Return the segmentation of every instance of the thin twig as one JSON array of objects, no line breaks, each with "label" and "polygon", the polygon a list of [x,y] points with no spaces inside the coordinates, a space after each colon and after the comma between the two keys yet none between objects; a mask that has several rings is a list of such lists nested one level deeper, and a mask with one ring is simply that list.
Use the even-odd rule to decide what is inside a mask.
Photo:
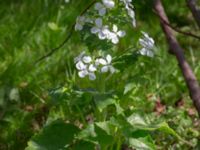
[{"label": "thin twig", "polygon": [[[65,45],[71,37],[74,31],[74,29],[76,22],[74,22],[70,29],[68,34],[65,39],[60,45],[55,48],[52,49],[46,54],[37,60],[35,63],[36,64],[48,57],[49,57]],[[93,5],[96,1],[97,0],[93,0],[80,14],[79,16],[81,16],[86,12],[87,12],[88,9],[93,6]]]},{"label": "thin twig", "polygon": [[35,62],[36,64],[43,60],[44,59],[50,56],[58,50],[64,46],[71,37],[73,33],[74,29],[74,24],[73,24],[66,38],[58,47],[51,49],[52,50],[40,58]]},{"label": "thin twig", "polygon": [[[166,21],[162,18],[160,18],[162,22],[171,28],[175,31],[182,34],[195,38],[199,40],[200,40],[200,36],[197,35],[190,32],[187,32],[183,31],[177,27],[176,27],[172,25],[168,22]],[[159,15],[154,11],[154,12],[159,18]]]}]

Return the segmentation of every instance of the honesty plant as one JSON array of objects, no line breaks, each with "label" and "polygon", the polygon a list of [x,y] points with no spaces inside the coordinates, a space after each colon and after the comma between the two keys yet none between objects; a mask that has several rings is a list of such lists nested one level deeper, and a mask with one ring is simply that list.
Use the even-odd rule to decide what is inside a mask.
[{"label": "honesty plant", "polygon": [[[127,33],[123,30],[119,29],[119,25],[111,22],[107,23],[106,22],[109,18],[109,11],[111,11],[117,7],[114,1],[112,0],[103,0],[100,2],[96,2],[93,7],[91,11],[93,12],[91,13],[87,13],[87,12],[83,15],[82,16],[78,16],[76,20],[75,29],[76,31],[80,31],[84,30],[84,26],[86,25],[90,28],[90,32],[93,34],[97,35],[97,37],[101,40],[106,40],[112,43],[113,44],[118,44],[120,40],[120,38],[123,38],[126,34]],[[96,76],[95,72],[99,72],[103,73],[108,72],[113,73],[116,71],[115,70],[111,63],[112,59],[111,55],[108,55],[104,58],[98,58],[94,60],[91,56],[86,56],[84,51],[79,56],[75,58],[75,62],[79,77],[82,78],[89,76],[90,81],[91,80],[95,80]],[[144,55],[149,57],[153,57],[154,55],[153,51],[152,50],[154,46],[154,41],[147,33],[143,32],[142,31],[143,37],[139,39],[139,42],[142,47],[139,51],[139,54]],[[125,9],[127,13],[127,16],[131,17],[131,22],[134,28],[135,26],[136,28],[136,21],[135,17],[134,6],[130,3],[132,3],[132,0],[120,0],[119,2]]]}]

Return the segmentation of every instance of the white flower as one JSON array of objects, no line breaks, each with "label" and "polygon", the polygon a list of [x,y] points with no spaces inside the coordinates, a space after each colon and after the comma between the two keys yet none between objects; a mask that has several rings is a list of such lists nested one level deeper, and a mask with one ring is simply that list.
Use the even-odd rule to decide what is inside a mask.
[{"label": "white flower", "polygon": [[94,64],[90,64],[89,68],[87,69],[91,72],[93,72],[97,71],[97,69],[95,65]]},{"label": "white flower", "polygon": [[154,47],[154,42],[153,38],[149,37],[149,35],[147,33],[143,32],[142,31],[143,37],[144,38],[140,38],[139,41],[139,42],[144,48],[151,49]]},{"label": "white flower", "polygon": [[150,50],[145,48],[142,48],[139,52],[140,54],[146,56],[150,57],[154,57],[154,53]]},{"label": "white flower", "polygon": [[102,65],[106,65],[107,63],[105,59],[101,58],[97,58],[95,61],[95,65],[98,66],[101,64]]},{"label": "white flower", "polygon": [[95,4],[95,10],[98,10],[100,16],[104,16],[106,13],[106,7],[101,3],[99,2]]},{"label": "white flower", "polygon": [[96,34],[98,34],[99,39],[104,40],[102,39],[106,39],[107,35],[108,26],[103,26],[102,19],[101,18],[97,18],[95,21],[95,26],[91,28],[91,33]]},{"label": "white flower", "polygon": [[143,48],[138,52],[142,55],[144,55],[149,57],[153,57],[154,55],[153,51],[152,50],[154,47],[154,42],[153,38],[149,37],[149,35],[147,33],[143,32],[142,31],[143,37],[144,38],[140,38],[139,41],[140,44]]},{"label": "white flower", "polygon": [[125,31],[118,30],[118,28],[114,23],[113,28],[113,32],[117,34],[116,35],[120,37],[124,37],[126,35]]},{"label": "white flower", "polygon": [[76,63],[76,68],[79,70],[84,70],[88,67],[81,61],[80,61]]},{"label": "white flower", "polygon": [[90,56],[83,56],[82,61],[83,59],[83,62],[88,64],[89,63],[93,60],[92,59]]},{"label": "white flower", "polygon": [[110,39],[111,40],[113,44],[117,44],[119,41],[119,37],[124,37],[126,35],[125,31],[118,30],[118,28],[114,23],[113,28],[113,32],[108,33],[108,39]]},{"label": "white flower", "polygon": [[91,80],[95,80],[96,79],[96,75],[93,73],[88,73],[89,79]]},{"label": "white flower", "polygon": [[78,74],[80,78],[85,78],[83,77],[89,76],[90,81],[91,80],[95,80],[96,78],[96,74],[95,76],[94,72],[90,72],[87,70],[81,70],[83,71],[79,71]]},{"label": "white flower", "polygon": [[96,79],[96,75],[93,73],[98,69],[92,64],[90,64],[88,69],[87,67],[89,66],[85,65],[82,61],[80,61],[76,64],[76,68],[79,70],[78,74],[80,78],[85,78],[83,77],[89,76],[90,81],[91,80],[95,80]]},{"label": "white flower", "polygon": [[95,65],[93,64],[89,64],[92,62],[92,58],[90,56],[86,56],[84,50],[80,55],[75,58],[74,61],[76,63],[76,67],[78,71],[78,76],[81,78],[85,78],[83,77],[89,76],[90,81],[91,80],[95,80],[96,79],[96,75],[94,73],[97,69]]},{"label": "white flower", "polygon": [[78,72],[78,74],[80,78],[83,78],[88,75],[88,71],[85,69],[86,70],[82,70]]},{"label": "white flower", "polygon": [[110,9],[114,7],[115,5],[114,1],[112,0],[103,0],[103,2],[102,0],[103,4],[99,2],[98,1],[95,5],[95,10],[97,10],[98,11],[100,16],[104,16],[106,13],[106,8]]},{"label": "white flower", "polygon": [[130,17],[131,19],[132,17],[132,23],[133,27],[136,27],[136,22],[134,9],[133,11],[131,8],[127,8],[128,14]]},{"label": "white flower", "polygon": [[133,27],[136,27],[136,24],[135,13],[133,9],[134,8],[132,4],[131,5],[132,0],[119,0],[122,1],[124,4],[126,9],[129,16],[132,20],[132,23]]},{"label": "white flower", "polygon": [[124,3],[126,8],[133,5],[130,3],[133,1],[131,0],[119,0]]},{"label": "white flower", "polygon": [[77,32],[78,30],[81,31],[82,30],[85,23],[85,19],[87,19],[83,16],[78,16],[76,20],[75,29]]},{"label": "white flower", "polygon": [[96,65],[100,65],[100,64],[104,67],[101,68],[101,72],[104,73],[108,72],[109,70],[112,74],[113,72],[114,74],[115,70],[111,63],[112,62],[112,58],[111,55],[107,55],[105,59],[101,58],[96,59],[95,63]]},{"label": "white flower", "polygon": [[106,8],[110,8],[110,9],[114,7],[115,6],[115,2],[112,0],[102,0],[102,1]]},{"label": "white flower", "polygon": [[90,65],[89,68],[85,68],[85,69],[79,71],[78,74],[80,78],[84,78],[84,77],[88,76],[90,80],[95,80],[96,78],[96,76],[94,72],[96,71],[96,67],[92,65]]}]

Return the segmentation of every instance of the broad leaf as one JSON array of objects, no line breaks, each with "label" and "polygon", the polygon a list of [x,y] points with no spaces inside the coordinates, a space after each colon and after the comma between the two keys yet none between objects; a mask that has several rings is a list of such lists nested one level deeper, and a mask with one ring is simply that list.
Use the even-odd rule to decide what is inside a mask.
[{"label": "broad leaf", "polygon": [[52,123],[44,128],[40,133],[36,135],[28,142],[28,148],[27,146],[26,150],[56,150],[61,149],[59,150],[65,149],[68,145],[72,144],[74,137],[79,131],[79,129],[75,126],[71,124],[66,124],[65,122],[61,121],[56,121]]}]

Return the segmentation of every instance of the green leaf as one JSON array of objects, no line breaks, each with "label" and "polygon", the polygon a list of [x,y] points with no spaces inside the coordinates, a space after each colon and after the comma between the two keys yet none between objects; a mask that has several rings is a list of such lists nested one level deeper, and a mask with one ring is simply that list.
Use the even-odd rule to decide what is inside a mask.
[{"label": "green leaf", "polygon": [[66,124],[65,122],[61,121],[56,121],[52,123],[44,128],[40,133],[36,135],[28,142],[28,148],[27,146],[26,150],[51,150],[66,149],[66,146],[72,143],[74,139],[74,137],[79,131],[79,129],[75,126],[71,124]]},{"label": "green leaf", "polygon": [[95,97],[95,102],[97,106],[97,107],[99,110],[101,112],[110,105],[114,105],[116,109],[116,113],[119,114],[123,113],[124,110],[123,109],[120,105],[118,101],[116,99],[108,97],[111,95],[98,95],[96,96]]},{"label": "green leaf", "polygon": [[136,113],[133,114],[129,117],[127,119],[128,123],[129,123],[134,127],[132,128],[149,131],[153,131],[157,130],[167,134],[173,135],[174,136],[178,139],[185,143],[188,143],[183,139],[171,128],[169,126],[166,122],[157,123],[157,124],[151,122],[147,120],[147,119]]},{"label": "green leaf", "polygon": [[92,143],[87,141],[82,140],[77,142],[76,141],[74,148],[73,146],[73,150],[95,150],[95,144]]},{"label": "green leaf", "polygon": [[132,90],[135,86],[135,84],[133,83],[129,83],[125,85],[124,94],[126,94]]},{"label": "green leaf", "polygon": [[155,150],[156,148],[156,147],[151,138],[151,137],[148,136],[144,138],[129,138],[128,140],[129,146],[135,149],[140,150]]},{"label": "green leaf", "polygon": [[115,99],[111,98],[103,97],[104,96],[100,97],[103,99],[95,99],[96,101],[95,100],[98,109],[99,109],[100,112],[104,111],[102,110],[104,109],[108,106],[113,104],[114,106],[116,102]]},{"label": "green leaf", "polygon": [[53,22],[49,22],[48,25],[48,26],[50,29],[55,31],[59,30],[59,28],[57,24]]},{"label": "green leaf", "polygon": [[101,147],[105,147],[111,144],[113,140],[113,137],[110,135],[108,130],[110,130],[108,126],[108,124],[104,123],[97,123],[95,124],[90,124],[86,129],[82,130],[78,136],[79,139],[85,140],[91,142],[95,144],[100,144]]}]

